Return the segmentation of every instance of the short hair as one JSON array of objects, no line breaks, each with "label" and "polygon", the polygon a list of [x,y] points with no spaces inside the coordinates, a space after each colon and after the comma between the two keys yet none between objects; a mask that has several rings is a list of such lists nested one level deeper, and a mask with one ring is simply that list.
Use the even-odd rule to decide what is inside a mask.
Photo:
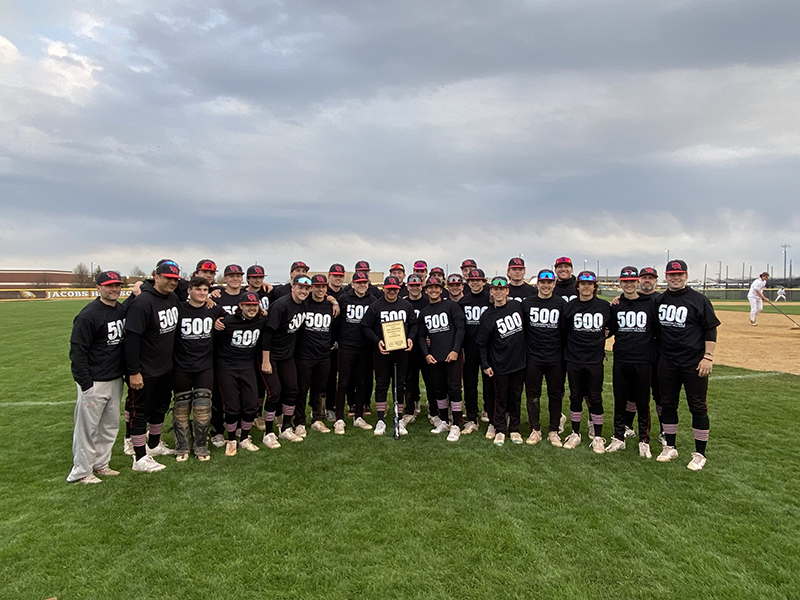
[{"label": "short hair", "polygon": [[769,273],[765,271],[760,274],[760,277],[766,276],[769,277]]},{"label": "short hair", "polygon": [[210,284],[206,278],[197,276],[193,276],[189,281],[188,288],[195,288],[203,286],[210,288]]}]

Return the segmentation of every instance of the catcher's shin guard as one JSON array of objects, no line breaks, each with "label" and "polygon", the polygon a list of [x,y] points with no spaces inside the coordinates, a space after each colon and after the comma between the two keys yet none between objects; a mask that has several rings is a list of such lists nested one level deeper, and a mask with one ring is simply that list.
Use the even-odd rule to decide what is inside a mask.
[{"label": "catcher's shin guard", "polygon": [[208,443],[208,435],[211,421],[212,409],[211,390],[204,388],[194,389],[193,412],[194,417],[193,424],[194,453],[198,456],[204,455],[209,456]]},{"label": "catcher's shin guard", "polygon": [[176,394],[174,403],[173,414],[173,433],[175,441],[175,449],[178,454],[184,454],[189,452],[189,444],[188,440],[189,432],[189,418],[191,406],[192,391],[187,391]]}]

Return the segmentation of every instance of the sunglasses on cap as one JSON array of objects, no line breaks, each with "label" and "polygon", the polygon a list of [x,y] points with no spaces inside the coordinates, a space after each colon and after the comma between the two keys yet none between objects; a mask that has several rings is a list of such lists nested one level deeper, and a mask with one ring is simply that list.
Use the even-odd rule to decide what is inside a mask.
[{"label": "sunglasses on cap", "polygon": [[491,280],[491,286],[494,287],[507,287],[508,285],[508,281],[504,278],[500,277],[496,277]]}]

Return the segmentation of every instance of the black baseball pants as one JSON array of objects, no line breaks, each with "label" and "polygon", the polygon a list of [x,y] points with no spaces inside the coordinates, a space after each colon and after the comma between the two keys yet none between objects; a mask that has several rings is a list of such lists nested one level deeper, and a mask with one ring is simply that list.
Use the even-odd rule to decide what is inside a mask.
[{"label": "black baseball pants", "polygon": [[492,423],[497,433],[504,433],[508,427],[509,433],[519,432],[521,416],[521,397],[526,375],[526,370],[522,369],[511,373],[505,374],[494,373],[495,401]]},{"label": "black baseball pants", "polygon": [[327,389],[330,370],[330,358],[326,357],[322,359],[311,360],[301,359],[296,360],[298,387],[297,409],[294,416],[294,426],[306,425],[306,405],[307,399],[312,412],[312,422],[325,420],[325,412]]},{"label": "black baseball pants", "polygon": [[478,389],[479,375],[482,379],[483,387],[483,408],[491,418],[494,411],[494,400],[495,396],[494,379],[486,375],[481,368],[480,356],[464,353],[463,360],[463,370],[464,400],[466,411],[466,420],[477,423],[479,413],[478,398]]},{"label": "black baseball pants", "polygon": [[629,404],[634,404],[638,415],[638,429],[639,441],[649,443],[650,417],[649,399],[650,393],[651,364],[641,364],[625,363],[615,360],[612,369],[613,379],[612,379],[614,398],[614,437],[620,440],[624,440],[624,434],[629,412]]},{"label": "black baseball pants", "polygon": [[564,378],[563,365],[561,361],[554,363],[546,363],[528,359],[527,364],[525,385],[528,417],[531,430],[540,431],[540,401],[543,380],[546,382],[548,398],[549,424],[549,431],[558,431],[563,406],[564,386]]}]

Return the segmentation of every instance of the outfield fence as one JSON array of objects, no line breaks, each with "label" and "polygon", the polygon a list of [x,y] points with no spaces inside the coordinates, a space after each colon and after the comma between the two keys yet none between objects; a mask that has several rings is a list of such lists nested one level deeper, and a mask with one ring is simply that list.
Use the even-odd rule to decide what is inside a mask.
[{"label": "outfield fence", "polygon": [[[23,289],[0,290],[0,302],[17,301],[37,301],[50,300],[73,299],[81,299],[90,300],[100,296],[95,288],[29,288]],[[123,289],[120,296],[124,298],[131,294],[131,289]]]}]

